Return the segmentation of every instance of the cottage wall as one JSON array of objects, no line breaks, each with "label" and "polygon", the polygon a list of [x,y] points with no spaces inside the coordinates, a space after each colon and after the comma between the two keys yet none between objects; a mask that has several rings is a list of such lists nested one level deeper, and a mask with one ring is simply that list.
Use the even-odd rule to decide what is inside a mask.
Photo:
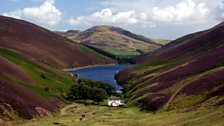
[{"label": "cottage wall", "polygon": [[120,105],[121,101],[122,100],[108,100],[108,106],[111,106],[116,107]]}]

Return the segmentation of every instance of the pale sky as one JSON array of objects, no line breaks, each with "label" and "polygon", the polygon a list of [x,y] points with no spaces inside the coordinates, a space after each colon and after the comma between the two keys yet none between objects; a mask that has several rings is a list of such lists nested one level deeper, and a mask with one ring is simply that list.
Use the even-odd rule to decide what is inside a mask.
[{"label": "pale sky", "polygon": [[151,38],[174,39],[190,33],[206,29],[211,27],[223,21],[224,21],[224,0],[1,0],[0,7],[0,15],[2,15],[16,18],[26,20],[51,30],[83,30],[98,25],[111,25],[124,28],[138,34],[141,34]]}]

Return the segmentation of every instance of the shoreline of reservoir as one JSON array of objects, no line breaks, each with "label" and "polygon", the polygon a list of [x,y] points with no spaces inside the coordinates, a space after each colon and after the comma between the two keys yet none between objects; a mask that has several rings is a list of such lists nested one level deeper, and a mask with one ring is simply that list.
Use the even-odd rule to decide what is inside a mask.
[{"label": "shoreline of reservoir", "polygon": [[123,65],[121,64],[100,64],[98,65],[91,65],[80,67],[73,68],[69,69],[64,69],[62,70],[67,72],[77,70],[88,68],[94,67],[107,66],[111,66],[115,65],[113,66],[118,65]]}]

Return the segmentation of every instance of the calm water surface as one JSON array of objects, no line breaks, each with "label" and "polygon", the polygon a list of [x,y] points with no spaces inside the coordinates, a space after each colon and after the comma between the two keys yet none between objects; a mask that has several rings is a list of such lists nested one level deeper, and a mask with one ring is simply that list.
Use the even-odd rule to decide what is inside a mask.
[{"label": "calm water surface", "polygon": [[119,91],[123,88],[119,85],[118,85],[114,77],[116,73],[117,73],[121,70],[125,69],[131,66],[131,65],[126,64],[124,65],[118,65],[102,66],[98,66],[86,68],[76,70],[68,71],[73,74],[77,74],[80,79],[80,77],[83,78],[87,78],[95,81],[98,80],[106,82],[114,86],[117,92],[118,91]]}]

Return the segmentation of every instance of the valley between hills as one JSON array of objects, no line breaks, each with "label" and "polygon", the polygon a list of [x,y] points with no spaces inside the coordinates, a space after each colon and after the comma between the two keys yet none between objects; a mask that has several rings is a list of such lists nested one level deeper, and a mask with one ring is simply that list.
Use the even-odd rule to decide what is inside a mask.
[{"label": "valley between hills", "polygon": [[224,109],[222,105],[222,107],[205,109],[200,109],[195,111],[189,112],[178,112],[174,111],[154,113],[151,112],[141,111],[137,107],[119,108],[110,108],[106,106],[93,105],[87,106],[80,104],[73,104],[68,106],[66,113],[60,114],[62,113],[55,113],[54,117],[44,118],[37,118],[30,120],[20,120],[15,122],[14,124],[20,126],[50,126],[54,125],[65,126],[93,126],[137,126],[162,126],[173,125],[178,126],[183,125],[198,126],[196,125],[210,126],[211,123],[220,126],[224,123],[222,119],[224,116]]},{"label": "valley between hills", "polygon": [[[156,125],[160,126],[171,125],[208,126],[213,125],[220,126],[224,125],[224,54],[224,24],[223,22],[207,30],[187,35],[172,41],[168,40],[157,40],[148,38],[128,31],[121,28],[110,26],[98,26],[82,31],[70,30],[66,32],[51,31],[26,21],[0,16],[0,126],[49,126],[87,126],[91,125],[96,126],[104,126],[108,125],[121,126],[152,126]],[[116,80],[123,88],[122,97],[126,103],[125,107],[108,107],[106,99],[98,105],[93,104],[87,105],[72,102],[67,100],[66,97],[74,83],[74,79],[68,72],[62,71],[65,69],[72,69],[81,67],[106,65],[120,63],[131,63],[134,65],[129,68],[121,71],[115,75]]]}]

